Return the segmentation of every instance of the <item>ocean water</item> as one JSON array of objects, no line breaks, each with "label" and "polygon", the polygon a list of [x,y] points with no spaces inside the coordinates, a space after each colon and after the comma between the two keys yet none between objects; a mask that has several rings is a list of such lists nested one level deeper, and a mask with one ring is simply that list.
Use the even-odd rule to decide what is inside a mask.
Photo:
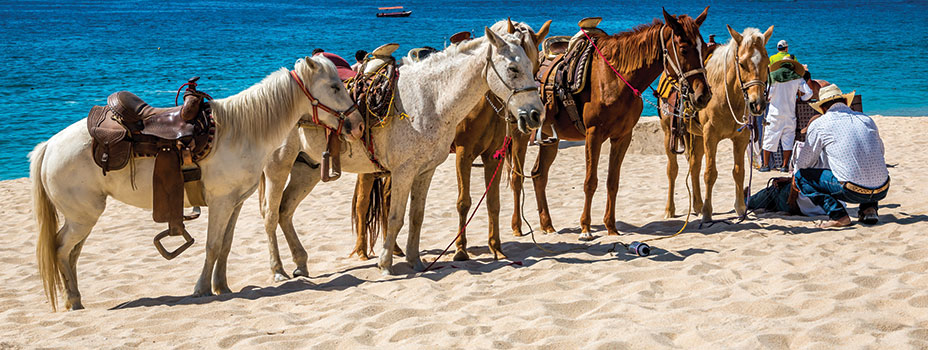
[{"label": "ocean water", "polygon": [[[386,42],[400,43],[398,55],[421,45],[441,48],[452,33],[468,30],[482,36],[482,28],[508,16],[537,28],[546,20],[552,19],[551,35],[572,35],[579,19],[593,15],[605,18],[600,27],[612,34],[661,17],[661,5],[671,13],[697,15],[705,5],[712,5],[701,32],[705,38],[716,33],[718,41],[728,40],[726,23],[739,31],[748,26],[764,29],[776,25],[768,50],[773,54],[777,40],[788,39],[792,53],[810,67],[814,77],[838,84],[845,92],[855,88],[863,97],[865,113],[928,116],[928,25],[925,21],[928,5],[925,1],[718,1],[700,2],[673,0],[663,1],[477,1],[397,0],[391,2],[210,0],[166,1],[0,1],[0,104],[0,180],[28,176],[28,152],[38,143],[86,116],[92,106],[103,104],[108,93],[127,89],[158,106],[171,105],[177,88],[191,76],[201,76],[200,89],[217,98],[229,96],[252,85],[279,67],[292,67],[294,61],[318,47],[341,55],[352,62],[356,49],[370,50]],[[408,18],[375,18],[376,7],[402,5],[414,13]],[[647,108],[644,115],[657,114]]]}]

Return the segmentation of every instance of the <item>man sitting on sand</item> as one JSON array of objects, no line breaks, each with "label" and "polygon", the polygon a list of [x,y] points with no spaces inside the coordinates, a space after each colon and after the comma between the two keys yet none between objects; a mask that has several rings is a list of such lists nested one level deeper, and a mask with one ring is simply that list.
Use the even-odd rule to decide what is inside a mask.
[{"label": "man sitting on sand", "polygon": [[818,224],[819,228],[851,226],[851,220],[840,201],[860,204],[858,213],[859,221],[865,224],[874,224],[878,222],[877,206],[879,201],[886,197],[889,186],[889,176],[884,157],[884,147],[874,121],[863,113],[852,111],[848,106],[853,100],[854,92],[843,94],[835,84],[821,88],[819,101],[811,104],[812,108],[824,114],[809,124],[806,141],[798,144],[794,166],[798,169],[794,177],[795,186],[815,204],[824,208],[831,220]]}]

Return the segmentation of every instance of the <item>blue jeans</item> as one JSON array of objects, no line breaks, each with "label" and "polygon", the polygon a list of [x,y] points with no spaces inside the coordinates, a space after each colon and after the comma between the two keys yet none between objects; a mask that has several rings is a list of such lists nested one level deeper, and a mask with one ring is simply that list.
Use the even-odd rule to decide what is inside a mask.
[{"label": "blue jeans", "polygon": [[845,209],[838,201],[861,204],[858,210],[862,211],[871,208],[877,209],[878,201],[885,198],[888,192],[888,188],[880,192],[867,195],[857,193],[846,189],[843,183],[836,179],[831,171],[827,169],[810,169],[800,169],[795,175],[795,182],[801,193],[811,199],[813,203],[824,208],[832,220],[840,219],[848,215]]}]

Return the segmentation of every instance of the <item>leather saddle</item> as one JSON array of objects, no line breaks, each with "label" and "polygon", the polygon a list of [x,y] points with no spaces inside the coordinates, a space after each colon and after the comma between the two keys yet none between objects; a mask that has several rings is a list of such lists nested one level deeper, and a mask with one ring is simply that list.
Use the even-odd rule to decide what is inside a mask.
[{"label": "leather saddle", "polygon": [[[578,108],[574,96],[582,91],[588,85],[594,48],[582,33],[578,33],[569,41],[557,36],[548,38],[542,44],[544,52],[536,78],[543,86],[540,92],[542,101],[550,111],[558,111],[559,106],[564,107],[572,122],[581,133],[585,133],[586,129],[582,117],[582,112]],[[591,31],[591,29],[581,26],[584,30]],[[584,19],[580,24],[587,24]],[[602,31],[594,28],[597,33]]]},{"label": "leather saddle", "polygon": [[[209,96],[196,90],[198,76],[188,80],[183,105],[169,108],[155,108],[130,92],[122,91],[111,94],[108,98],[106,106],[93,106],[87,119],[89,133],[92,139],[92,151],[94,162],[102,169],[104,176],[110,171],[124,169],[134,157],[155,157],[155,164],[152,176],[153,204],[152,218],[156,222],[168,222],[169,228],[157,235],[154,242],[160,254],[168,260],[173,259],[194,242],[185,229],[182,221],[194,219],[199,215],[199,206],[206,206],[198,161],[208,156],[215,132],[215,124],[211,115],[210,104],[203,99]],[[169,235],[183,237],[188,241],[173,252],[166,251],[159,241]],[[183,212],[185,195],[192,206],[196,206],[194,215],[185,216]],[[134,168],[130,167],[134,184]]]}]

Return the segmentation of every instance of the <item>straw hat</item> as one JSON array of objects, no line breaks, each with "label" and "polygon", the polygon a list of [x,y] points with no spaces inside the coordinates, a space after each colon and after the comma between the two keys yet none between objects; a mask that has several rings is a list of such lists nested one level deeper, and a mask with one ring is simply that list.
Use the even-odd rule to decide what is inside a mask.
[{"label": "straw hat", "polygon": [[856,93],[856,90],[845,94],[842,94],[841,90],[834,84],[823,87],[819,91],[819,101],[809,104],[812,108],[820,113],[824,113],[821,107],[824,103],[840,99],[844,99],[846,104],[850,106]]},{"label": "straw hat", "polygon": [[805,67],[797,61],[792,59],[787,59],[785,58],[770,64],[769,69],[770,72],[773,72],[782,67],[783,64],[789,63],[791,64],[795,73],[800,76],[804,76],[806,72]]}]

